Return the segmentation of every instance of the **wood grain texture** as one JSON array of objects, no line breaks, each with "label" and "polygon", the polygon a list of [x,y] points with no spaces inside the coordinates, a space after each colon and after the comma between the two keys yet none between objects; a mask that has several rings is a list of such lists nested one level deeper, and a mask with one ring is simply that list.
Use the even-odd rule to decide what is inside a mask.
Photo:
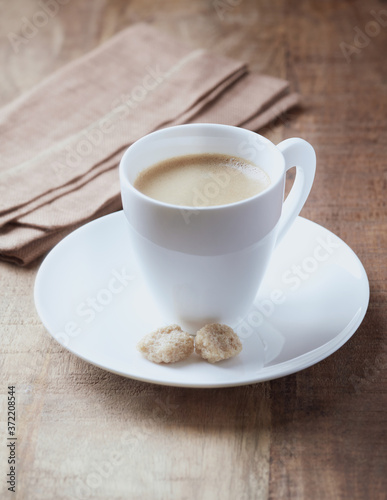
[{"label": "wood grain texture", "polygon": [[[303,215],[330,229],[348,243],[361,258],[371,282],[371,303],[365,319],[355,336],[334,355],[307,370],[274,381],[239,388],[203,390],[162,387],[126,379],[91,366],[67,352],[49,337],[35,312],[32,291],[39,262],[22,270],[0,263],[1,379],[1,424],[0,471],[6,470],[5,417],[7,384],[16,383],[18,392],[18,473],[16,498],[32,500],[88,498],[99,499],[258,499],[269,500],[296,499],[386,499],[387,486],[387,334],[386,281],[387,216],[386,201],[387,173],[387,2],[378,1],[296,1],[274,0],[206,1],[96,0],[89,2],[70,0],[15,53],[8,34],[19,33],[24,19],[32,19],[41,8],[38,2],[25,0],[1,1],[0,6],[0,105],[6,104],[61,66],[83,54],[134,22],[145,20],[188,44],[247,61],[254,70],[291,80],[292,87],[304,96],[304,108],[283,116],[262,132],[275,142],[298,135],[314,144],[318,158],[318,174]],[[11,498],[1,473],[1,498]],[[378,29],[371,11],[383,17]],[[345,44],[357,49],[345,56]],[[374,35],[356,39],[366,29]]]}]

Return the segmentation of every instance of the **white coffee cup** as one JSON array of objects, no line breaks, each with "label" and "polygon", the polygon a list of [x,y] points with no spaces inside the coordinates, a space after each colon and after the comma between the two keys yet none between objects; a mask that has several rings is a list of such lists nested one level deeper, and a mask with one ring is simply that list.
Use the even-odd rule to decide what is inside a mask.
[{"label": "white coffee cup", "polygon": [[[166,321],[179,324],[192,333],[207,323],[218,322],[233,326],[246,314],[253,302],[273,251],[286,233],[304,205],[312,186],[316,165],[314,148],[303,139],[295,138],[285,140],[276,146],[267,139],[246,129],[218,124],[189,124],[162,129],[143,137],[127,149],[120,163],[120,179],[123,207],[130,231],[130,239],[141,270],[148,286],[165,313]],[[133,184],[139,172],[167,158],[201,153],[217,153],[240,157],[253,162],[264,170],[270,178],[271,183],[264,191],[250,198],[226,205],[194,208],[174,205],[155,200],[138,191]],[[296,166],[296,177],[291,190],[284,203],[284,192],[286,171]]]}]

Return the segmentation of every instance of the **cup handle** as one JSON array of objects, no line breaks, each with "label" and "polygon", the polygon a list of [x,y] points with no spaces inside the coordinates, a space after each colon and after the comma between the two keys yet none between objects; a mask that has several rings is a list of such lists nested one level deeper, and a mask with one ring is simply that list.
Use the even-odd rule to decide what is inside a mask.
[{"label": "cup handle", "polygon": [[292,167],[296,166],[296,175],[294,183],[282,207],[282,213],[278,225],[276,247],[283,238],[300,212],[308,197],[313,183],[316,169],[316,155],[312,146],[306,141],[300,138],[292,138],[283,141],[276,146],[281,152],[285,159],[285,169],[286,173]]}]

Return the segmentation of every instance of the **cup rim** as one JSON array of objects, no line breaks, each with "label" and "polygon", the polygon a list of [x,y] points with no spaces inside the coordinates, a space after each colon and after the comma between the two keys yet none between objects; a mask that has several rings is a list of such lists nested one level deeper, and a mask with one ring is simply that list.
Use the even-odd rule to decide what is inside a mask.
[{"label": "cup rim", "polygon": [[159,207],[181,210],[196,211],[213,211],[225,209],[250,203],[254,200],[268,196],[271,191],[275,189],[277,185],[282,179],[282,175],[262,191],[250,197],[234,202],[226,204],[206,206],[178,205],[157,200],[147,195],[136,189],[129,179],[124,165],[127,157],[131,153],[132,149],[141,146],[143,142],[146,142],[152,138],[156,138],[174,130],[207,128],[213,130],[216,128],[222,130],[236,130],[240,133],[252,136],[257,136],[272,150],[274,154],[282,159],[283,173],[285,172],[285,160],[282,154],[270,140],[263,136],[250,130],[235,126],[211,123],[196,123],[194,124],[185,124],[168,127],[147,134],[136,141],[127,148],[120,161],[119,168],[119,172],[121,187],[121,192],[123,187],[127,188],[141,199]]}]

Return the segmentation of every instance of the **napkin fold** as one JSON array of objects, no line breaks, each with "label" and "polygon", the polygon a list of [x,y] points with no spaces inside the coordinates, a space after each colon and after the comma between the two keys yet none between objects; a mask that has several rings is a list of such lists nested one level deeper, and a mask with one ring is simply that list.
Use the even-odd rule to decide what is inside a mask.
[{"label": "napkin fold", "polygon": [[91,220],[121,208],[117,167],[125,149],[139,138],[155,130],[176,124],[208,122],[229,124],[257,130],[299,102],[299,94],[289,93],[289,82],[273,77],[249,73],[246,65],[242,62],[214,55],[204,50],[194,50],[159,32],[148,24],[140,23],[127,28],[96,49],[61,69],[34,88],[0,110],[0,258],[21,265],[26,265],[43,254],[74,229]]}]

